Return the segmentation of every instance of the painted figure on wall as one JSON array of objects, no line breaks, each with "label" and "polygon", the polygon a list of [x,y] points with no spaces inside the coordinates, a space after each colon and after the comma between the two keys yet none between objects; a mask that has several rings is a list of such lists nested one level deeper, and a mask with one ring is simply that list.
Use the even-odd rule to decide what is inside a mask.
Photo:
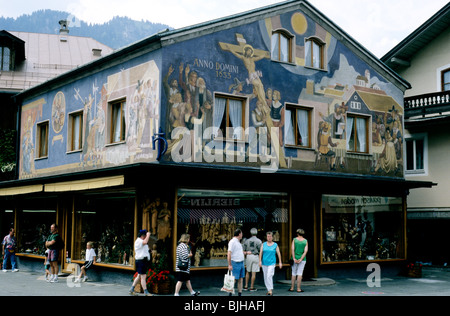
[{"label": "painted figure on wall", "polygon": [[[263,83],[260,78],[263,76],[262,72],[256,69],[256,62],[265,58],[270,59],[270,52],[253,48],[252,46],[248,44],[242,34],[236,34],[236,40],[240,44],[236,45],[220,42],[219,45],[223,51],[231,52],[234,56],[241,60],[248,72],[248,79],[246,79],[247,83],[253,85],[253,89],[260,104],[267,105],[266,95]],[[279,165],[283,168],[287,168],[284,152],[279,141],[280,137],[282,137],[282,133],[279,133],[280,136],[276,135],[272,135],[273,127],[276,127],[271,116],[267,116],[266,119],[266,125],[272,141],[277,140],[274,144],[274,151],[278,158]]]},{"label": "painted figure on wall", "polygon": [[44,99],[38,99],[38,100],[27,105],[23,107],[22,112],[22,119],[21,124],[22,128],[21,137],[21,157],[20,172],[22,177],[26,178],[34,176],[36,171],[35,166],[35,137],[36,123],[42,116],[43,107],[45,103],[46,103]]},{"label": "painted figure on wall", "polygon": [[62,129],[64,125],[65,119],[65,110],[66,106],[65,102],[65,98],[64,94],[60,91],[55,96],[52,105],[52,124],[53,130],[57,133],[61,132]]}]

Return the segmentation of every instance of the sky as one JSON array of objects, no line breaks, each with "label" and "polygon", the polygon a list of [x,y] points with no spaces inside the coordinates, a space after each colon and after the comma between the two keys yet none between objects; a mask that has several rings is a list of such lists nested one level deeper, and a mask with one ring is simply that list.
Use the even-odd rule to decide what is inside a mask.
[{"label": "sky", "polygon": [[[145,20],[156,23],[162,23],[176,29],[200,23],[277,3],[284,2],[279,0],[136,0],[69,0],[65,1],[57,0],[0,0],[0,16],[16,18],[24,14],[28,14],[41,9],[50,9],[68,12],[75,17],[88,23],[96,23],[101,24],[110,20],[116,16],[126,16],[135,20]],[[447,4],[448,0],[309,0],[309,2],[348,34],[376,56],[380,58]]]}]

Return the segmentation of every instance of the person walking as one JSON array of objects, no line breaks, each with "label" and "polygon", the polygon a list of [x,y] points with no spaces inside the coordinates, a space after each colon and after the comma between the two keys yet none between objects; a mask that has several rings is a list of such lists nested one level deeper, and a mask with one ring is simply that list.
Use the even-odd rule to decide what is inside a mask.
[{"label": "person walking", "polygon": [[[190,238],[190,234],[182,234],[177,247],[176,252],[176,263],[177,261],[176,270],[176,274],[177,282],[175,288],[175,292],[174,296],[178,296],[183,282],[186,282],[186,286],[190,292],[191,296],[197,296],[201,293],[198,291],[194,291],[191,284],[190,277],[190,271],[192,252],[189,246]],[[183,261],[188,264],[183,266],[181,263]]]},{"label": "person walking", "polygon": [[150,262],[150,254],[148,244],[150,236],[150,232],[147,232],[147,230],[140,230],[137,238],[134,245],[135,253],[135,262],[137,273],[137,277],[135,278],[129,291],[130,295],[135,295],[135,286],[140,282],[146,296],[152,296],[148,291],[146,284],[146,276],[149,260]]},{"label": "person walking", "polygon": [[19,270],[17,267],[16,257],[15,254],[17,242],[14,233],[14,228],[11,228],[8,235],[5,236],[2,243],[2,253],[4,257],[3,262],[3,272],[7,272],[7,265],[8,259],[10,260],[12,268],[12,272],[18,272]]},{"label": "person walking", "polygon": [[267,289],[267,295],[272,296],[273,294],[273,278],[275,271],[276,262],[276,258],[278,255],[279,263],[279,267],[281,270],[282,266],[281,254],[277,243],[273,241],[273,232],[267,232],[266,235],[267,241],[263,243],[260,253],[260,266],[262,267],[264,278],[264,282]]},{"label": "person walking", "polygon": [[[242,232],[240,229],[236,229],[234,233],[234,237],[229,241],[228,246],[227,258],[228,264],[228,269],[230,270],[237,281],[238,297],[242,295],[243,284],[243,280],[245,276],[245,271],[244,262],[245,258],[243,248],[241,242],[242,236]],[[232,296],[231,292],[229,295]]]},{"label": "person walking", "polygon": [[257,232],[258,232],[256,228],[251,228],[250,232],[252,236],[244,242],[243,248],[246,255],[246,270],[245,283],[244,290],[247,290],[250,277],[251,273],[250,291],[256,291],[254,285],[256,277],[256,273],[260,272],[259,259],[259,254],[262,242],[257,236]]},{"label": "person walking", "polygon": [[59,266],[58,265],[59,254],[60,248],[59,250],[58,242],[60,238],[58,231],[58,224],[52,224],[50,228],[51,233],[46,242],[45,245],[49,250],[48,256],[50,264],[50,268],[51,276],[47,281],[53,283],[57,283],[58,281]]},{"label": "person walking", "polygon": [[297,283],[297,292],[305,292],[301,288],[301,284],[303,272],[304,268],[306,264],[306,255],[308,251],[308,244],[307,240],[303,237],[305,233],[303,229],[297,229],[296,233],[297,237],[293,239],[291,246],[291,250],[293,259],[292,273],[291,286],[289,290],[291,292],[295,291],[294,290],[295,283]]}]

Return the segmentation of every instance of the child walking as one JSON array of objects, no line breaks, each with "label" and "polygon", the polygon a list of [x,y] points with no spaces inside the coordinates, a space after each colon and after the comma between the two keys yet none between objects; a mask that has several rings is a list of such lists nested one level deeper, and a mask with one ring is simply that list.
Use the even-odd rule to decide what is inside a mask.
[{"label": "child walking", "polygon": [[45,252],[44,269],[45,267],[45,280],[49,282],[50,280],[51,273],[50,270],[50,264],[48,256],[49,252],[49,250],[48,248]]}]

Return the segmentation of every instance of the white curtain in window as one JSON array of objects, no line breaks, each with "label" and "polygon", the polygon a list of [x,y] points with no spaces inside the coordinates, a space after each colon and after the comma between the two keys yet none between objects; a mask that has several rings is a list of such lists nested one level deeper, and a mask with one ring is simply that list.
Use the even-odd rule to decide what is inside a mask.
[{"label": "white curtain in window", "polygon": [[215,98],[214,105],[213,119],[213,123],[214,133],[215,137],[219,137],[218,132],[220,128],[223,118],[225,110],[226,103],[226,99],[222,98]]},{"label": "white curtain in window", "polygon": [[307,41],[305,47],[305,66],[312,67],[311,60],[311,45],[312,41]]},{"label": "white curtain in window", "polygon": [[242,125],[242,101],[230,99],[229,102],[230,119],[233,129],[233,133],[232,138],[237,139],[242,139],[243,130]]},{"label": "white curtain in window", "polygon": [[320,62],[321,58],[320,57],[320,47],[317,43],[313,42],[312,41],[313,47],[313,67],[316,68],[321,68]]},{"label": "white curtain in window", "polygon": [[308,131],[309,123],[309,118],[308,111],[299,109],[297,111],[297,121],[298,129],[300,134],[301,140],[299,140],[299,145],[300,145],[308,147],[310,146],[309,141],[309,129]]},{"label": "white curtain in window", "polygon": [[350,148],[349,145],[352,132],[353,128],[353,122],[354,118],[350,116],[347,116],[347,120],[346,135],[346,141],[347,145],[346,146],[347,150],[353,150],[353,148]]},{"label": "white curtain in window", "polygon": [[271,49],[272,59],[275,60],[279,60],[279,56],[278,51],[279,53],[278,44],[279,35],[280,34],[276,33],[272,35]]},{"label": "white curtain in window", "polygon": [[295,140],[293,124],[293,119],[291,110],[286,109],[285,112],[285,119],[286,123],[285,130],[285,143],[289,145],[295,145]]},{"label": "white curtain in window", "polygon": [[289,46],[289,42],[287,38],[285,36],[281,35],[280,36],[280,47],[281,55],[279,59],[281,61],[286,62],[290,61],[288,60],[289,52],[288,53]]},{"label": "white curtain in window", "polygon": [[356,121],[357,131],[359,147],[358,150],[360,152],[366,152],[366,127],[366,120],[361,118],[357,118]]},{"label": "white curtain in window", "polygon": [[73,150],[77,150],[80,149],[80,137],[81,115],[77,115],[73,117],[73,143],[74,141],[72,148]]},{"label": "white curtain in window", "polygon": [[120,139],[121,132],[121,128],[122,110],[120,104],[119,104],[115,106],[114,117],[114,135],[113,140],[114,142],[118,142],[122,139]]}]

